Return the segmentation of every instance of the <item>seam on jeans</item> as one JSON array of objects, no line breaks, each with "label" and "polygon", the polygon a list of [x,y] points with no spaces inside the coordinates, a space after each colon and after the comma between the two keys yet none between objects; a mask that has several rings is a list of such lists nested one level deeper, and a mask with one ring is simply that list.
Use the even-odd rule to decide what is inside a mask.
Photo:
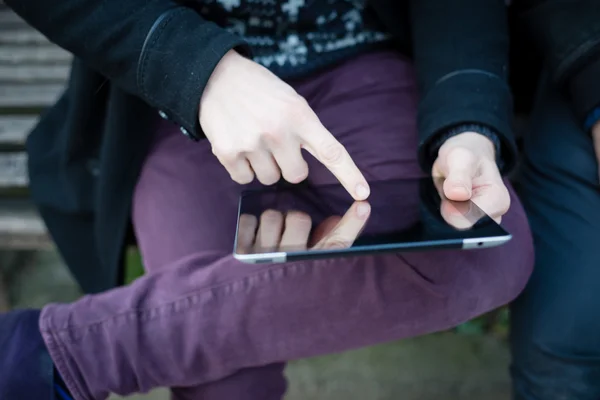
[{"label": "seam on jeans", "polygon": [[[60,338],[50,329],[44,328],[40,330],[45,339],[46,345],[51,355],[51,357],[60,374],[63,381],[73,396],[77,399],[85,399],[86,397],[82,393],[81,389],[77,382],[73,377],[73,372],[64,358],[64,350]],[[66,370],[66,374],[61,372]]]},{"label": "seam on jeans", "polygon": [[237,284],[246,284],[248,280],[252,279],[258,276],[264,277],[277,271],[284,271],[294,269],[306,269],[306,265],[293,263],[291,264],[283,264],[277,268],[270,268],[266,270],[259,271],[252,275],[242,277],[242,279],[223,283],[216,285],[202,288],[200,293],[196,292],[192,294],[178,298],[167,303],[159,305],[149,309],[139,309],[129,310],[99,321],[90,323],[83,326],[69,326],[54,330],[55,333],[72,332],[97,329],[105,324],[121,318],[129,319],[132,316],[138,316],[146,321],[151,320],[149,314],[157,314],[157,317],[162,315],[161,310],[171,307],[178,303],[187,302],[188,306],[175,311],[175,313],[181,313],[190,311],[190,306],[195,305],[200,297],[211,294],[215,290],[233,286]]},{"label": "seam on jeans", "polygon": [[[57,333],[70,332],[72,337],[77,337],[82,336],[75,332],[90,331],[94,331],[100,329],[105,325],[120,319],[129,319],[134,316],[144,321],[151,321],[164,315],[164,310],[171,309],[170,315],[176,315],[192,311],[200,298],[211,295],[217,290],[232,287],[240,284],[245,285],[250,280],[260,277],[261,279],[273,274],[280,272],[285,275],[298,272],[304,271],[309,267],[300,262],[298,263],[282,264],[277,266],[273,266],[265,270],[258,271],[254,274],[245,276],[241,279],[227,282],[203,288],[192,293],[148,309],[135,309],[126,311],[97,322],[93,322],[83,326],[68,326],[54,331]],[[417,278],[427,279],[417,272],[416,268],[401,256],[397,254],[398,259],[407,265],[411,276],[418,285],[432,295],[439,298],[445,298],[448,296],[438,292],[433,288],[434,284],[430,288]],[[332,263],[334,260],[327,260],[326,263]],[[177,307],[178,304],[186,304],[182,307]],[[73,342],[78,341],[73,338]]]}]

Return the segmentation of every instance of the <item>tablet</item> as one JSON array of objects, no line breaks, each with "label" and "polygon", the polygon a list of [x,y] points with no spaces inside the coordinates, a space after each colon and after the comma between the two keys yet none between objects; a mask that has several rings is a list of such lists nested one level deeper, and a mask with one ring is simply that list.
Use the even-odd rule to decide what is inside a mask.
[{"label": "tablet", "polygon": [[451,201],[444,197],[442,189],[443,181],[429,178],[374,182],[370,183],[371,195],[367,201],[355,202],[341,185],[314,186],[306,182],[298,185],[280,184],[272,187],[244,192],[240,198],[236,234],[233,254],[236,259],[249,263],[280,263],[290,261],[392,252],[423,251],[443,249],[477,249],[501,245],[510,240],[512,236],[471,201],[461,202]]}]

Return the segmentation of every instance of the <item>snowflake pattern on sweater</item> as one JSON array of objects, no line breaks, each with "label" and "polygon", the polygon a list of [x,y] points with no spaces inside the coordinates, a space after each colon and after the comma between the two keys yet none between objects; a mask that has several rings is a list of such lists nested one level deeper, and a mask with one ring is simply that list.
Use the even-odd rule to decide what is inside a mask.
[{"label": "snowflake pattern on sweater", "polygon": [[215,22],[231,32],[244,37],[253,50],[254,60],[282,76],[294,76],[315,68],[321,67],[346,57],[351,53],[388,41],[388,35],[377,27],[375,23],[367,20],[364,16],[364,11],[367,0],[202,0],[201,12],[206,18]]}]

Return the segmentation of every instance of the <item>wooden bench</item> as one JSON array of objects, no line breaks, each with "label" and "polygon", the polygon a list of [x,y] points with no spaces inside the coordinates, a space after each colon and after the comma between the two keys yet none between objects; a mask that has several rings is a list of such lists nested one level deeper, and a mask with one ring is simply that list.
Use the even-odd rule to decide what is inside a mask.
[{"label": "wooden bench", "polygon": [[[27,155],[25,151],[26,136],[35,125],[41,111],[52,104],[62,91],[69,72],[70,54],[54,45],[0,3],[0,252],[25,252],[52,247],[52,242],[41,219],[35,209],[28,196]],[[6,300],[0,294],[0,309],[6,306]],[[0,257],[0,262],[5,258]],[[0,274],[0,286],[2,281]]]}]

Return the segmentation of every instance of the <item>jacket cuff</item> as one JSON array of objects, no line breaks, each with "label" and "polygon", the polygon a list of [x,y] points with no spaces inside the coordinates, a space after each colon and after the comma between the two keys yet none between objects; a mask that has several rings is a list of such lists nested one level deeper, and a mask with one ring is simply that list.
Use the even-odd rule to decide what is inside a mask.
[{"label": "jacket cuff", "polygon": [[189,133],[193,139],[203,136],[198,118],[200,100],[204,89],[215,67],[225,54],[232,49],[237,48],[244,54],[250,54],[249,49],[243,39],[204,19],[191,8],[179,7],[167,11],[158,19],[148,34],[138,65],[138,87],[144,99],[152,106],[160,110],[170,119],[181,126],[184,133]]},{"label": "jacket cuff", "polygon": [[597,56],[588,63],[570,78],[568,88],[572,106],[576,115],[581,122],[585,124],[589,115],[600,105],[600,47]]},{"label": "jacket cuff", "polygon": [[428,151],[440,132],[447,132],[455,127],[467,124],[487,127],[498,135],[499,146],[503,159],[502,172],[507,174],[515,165],[517,151],[511,125],[513,107],[512,96],[508,87],[504,81],[495,75],[483,72],[475,71],[461,73],[450,78],[443,79],[430,90],[422,100],[419,106],[418,126],[420,139],[419,148],[419,162],[424,171],[430,172],[433,164]]}]

